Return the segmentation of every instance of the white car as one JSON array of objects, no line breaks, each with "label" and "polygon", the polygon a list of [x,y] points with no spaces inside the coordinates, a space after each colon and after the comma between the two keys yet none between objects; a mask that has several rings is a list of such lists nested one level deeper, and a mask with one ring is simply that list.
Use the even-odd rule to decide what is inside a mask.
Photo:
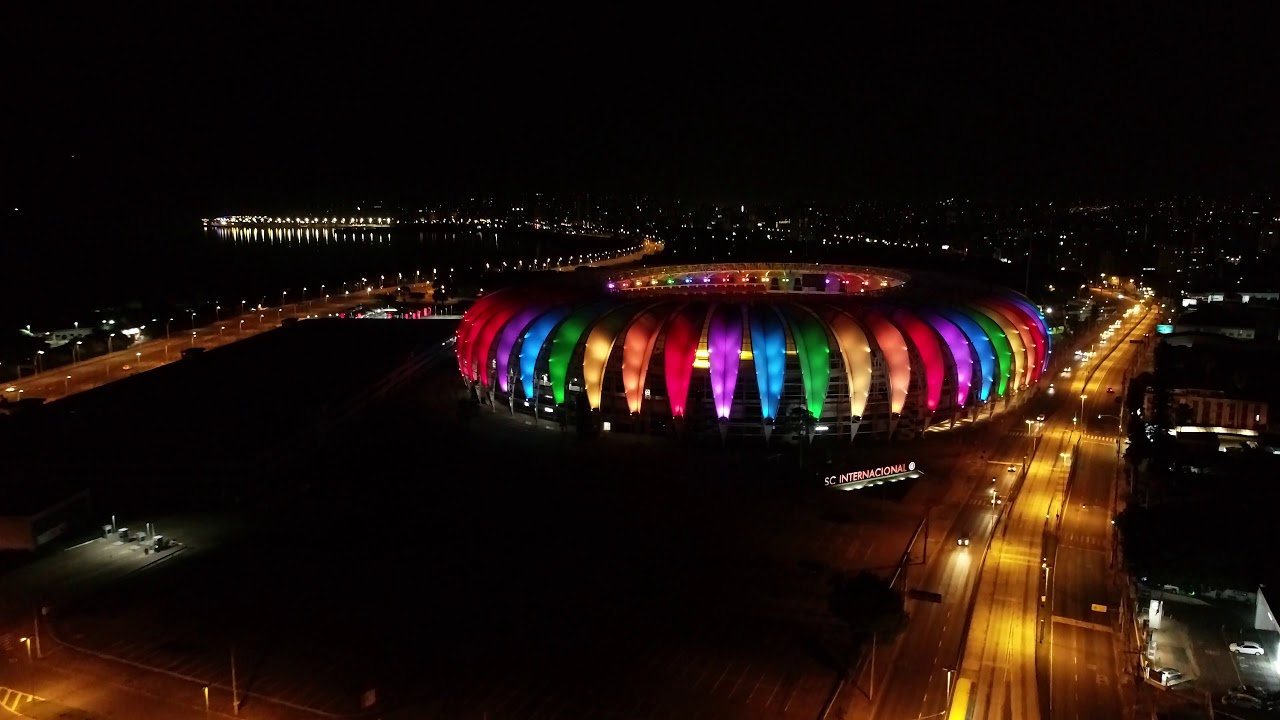
[{"label": "white car", "polygon": [[1248,641],[1239,643],[1231,643],[1228,649],[1233,653],[1258,656],[1266,655],[1263,647],[1256,642]]}]

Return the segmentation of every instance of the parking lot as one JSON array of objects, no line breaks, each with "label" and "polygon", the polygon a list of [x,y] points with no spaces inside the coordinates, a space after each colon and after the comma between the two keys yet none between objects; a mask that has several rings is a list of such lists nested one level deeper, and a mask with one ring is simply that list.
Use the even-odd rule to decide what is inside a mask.
[{"label": "parking lot", "polygon": [[[1223,696],[1236,687],[1249,686],[1272,692],[1280,691],[1280,676],[1276,670],[1277,638],[1275,634],[1254,630],[1254,602],[1192,598],[1169,593],[1155,595],[1164,600],[1164,611],[1160,629],[1153,630],[1156,651],[1151,664],[1153,668],[1170,667],[1182,672],[1187,681],[1169,689],[1170,694],[1186,696],[1203,705],[1208,696],[1218,708],[1243,717],[1262,716],[1259,712],[1222,703]],[[1265,656],[1230,652],[1230,644],[1249,641],[1258,642],[1266,652]]]},{"label": "parking lot", "polygon": [[[830,575],[862,569],[891,573],[921,517],[899,503],[907,485],[846,494],[795,481],[793,466],[761,467],[714,452],[684,449],[664,440],[612,437],[589,441],[489,415],[443,428],[385,407],[372,425],[380,442],[337,443],[289,473],[313,479],[314,495],[247,527],[237,542],[137,577],[125,592],[101,598],[57,617],[59,636],[93,650],[205,684],[228,687],[233,646],[240,690],[249,703],[269,701],[326,714],[354,714],[365,691],[376,690],[381,705],[427,716],[549,717],[815,717],[828,697],[849,643],[847,630],[831,619],[826,603]],[[406,394],[404,401],[421,416],[423,407],[451,410],[440,398]]]}]

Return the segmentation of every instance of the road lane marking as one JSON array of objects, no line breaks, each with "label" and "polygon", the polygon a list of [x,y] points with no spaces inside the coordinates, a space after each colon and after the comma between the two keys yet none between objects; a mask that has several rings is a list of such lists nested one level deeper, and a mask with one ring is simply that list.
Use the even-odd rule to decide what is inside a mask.
[{"label": "road lane marking", "polygon": [[1114,632],[1110,626],[1097,623],[1088,622],[1062,616],[1056,615],[1052,619],[1052,623],[1060,623],[1084,629],[1094,630],[1106,633]]}]

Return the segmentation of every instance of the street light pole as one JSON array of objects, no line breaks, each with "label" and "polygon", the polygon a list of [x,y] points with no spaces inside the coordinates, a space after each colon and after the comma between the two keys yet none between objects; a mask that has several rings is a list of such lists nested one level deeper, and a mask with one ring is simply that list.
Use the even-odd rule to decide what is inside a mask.
[{"label": "street light pole", "polygon": [[236,670],[234,646],[231,646],[230,650],[231,670],[231,677],[233,714],[238,716],[239,702],[236,678]]}]

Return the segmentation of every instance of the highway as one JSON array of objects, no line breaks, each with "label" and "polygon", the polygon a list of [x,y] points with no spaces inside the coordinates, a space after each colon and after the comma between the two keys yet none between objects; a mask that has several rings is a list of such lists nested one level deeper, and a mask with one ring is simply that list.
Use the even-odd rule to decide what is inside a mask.
[{"label": "highway", "polygon": [[[1100,351],[1095,372],[1078,369],[1047,415],[1041,442],[1033,459],[1023,491],[1014,504],[1005,527],[996,536],[981,580],[960,672],[974,681],[974,705],[970,718],[1039,718],[1047,711],[1054,717],[1120,717],[1119,671],[1106,613],[1093,610],[1095,603],[1112,611],[1108,549],[1115,450],[1114,425],[1099,425],[1096,414],[1115,414],[1124,374],[1140,345],[1130,344],[1125,332],[1149,333],[1155,320],[1149,312],[1140,322],[1130,318]],[[1048,648],[1048,697],[1041,698],[1040,658]],[[1078,470],[1067,498],[1070,463],[1083,461],[1075,456],[1077,440],[1087,465]],[[1063,555],[1048,549],[1061,517],[1061,534],[1068,542]],[[1084,394],[1086,415],[1096,419],[1082,426],[1074,421]],[[1101,441],[1112,464],[1099,461],[1095,449]],[[1062,574],[1054,578],[1061,562]]]},{"label": "highway", "polygon": [[[993,532],[1003,532],[1012,505],[1008,499],[1029,482],[1023,478],[1024,464],[1036,441],[1042,453],[1049,451],[1046,442],[1053,442],[1052,454],[1060,458],[1062,442],[1038,432],[1044,428],[1025,423],[1064,405],[1062,391],[1046,392],[1049,381],[1062,386],[1061,369],[1073,364],[1070,351],[1056,353],[1041,393],[1014,398],[1013,407],[972,429],[972,444],[983,449],[974,452],[967,462],[956,464],[953,490],[944,503],[931,511],[931,524],[945,530],[930,538],[928,563],[910,567],[901,588],[939,593],[941,604],[908,598],[909,626],[902,635],[876,662],[878,695],[873,691],[868,710],[857,706],[851,714],[858,717],[897,718],[934,718],[947,711],[949,688],[948,669],[955,671],[964,641],[976,583],[986,555],[988,564],[992,562],[988,547]],[[1047,468],[1032,464],[1031,472],[1065,477],[1065,466],[1051,463]],[[972,543],[967,547],[958,546],[957,539],[966,533]],[[858,686],[870,687],[865,669]],[[992,506],[993,489],[1002,504]],[[1040,522],[1043,526],[1044,505],[1040,506]]]},{"label": "highway", "polygon": [[[882,656],[877,664],[879,695],[872,694],[873,717],[888,718],[929,717],[945,711],[948,692],[946,668],[954,666],[963,633],[964,624],[985,545],[1017,481],[1029,446],[1022,417],[1033,406],[1029,404],[990,421],[985,428],[975,428],[976,442],[990,449],[990,453],[977,453],[965,463],[958,463],[955,472],[963,477],[945,503],[932,510],[930,520],[935,529],[950,528],[930,538],[928,564],[909,566],[902,587],[941,594],[942,603],[908,600],[910,624],[887,658]],[[963,548],[956,543],[961,534],[969,535],[972,545]],[[992,504],[993,489],[1001,496],[1001,505]],[[1017,471],[1007,471],[1011,463]]]},{"label": "highway", "polygon": [[[1085,390],[1084,436],[1078,448],[1076,473],[1069,490],[1051,562],[1052,569],[1052,624],[1049,630],[1049,706],[1054,717],[1112,720],[1131,716],[1123,709],[1134,705],[1123,697],[1125,671],[1131,663],[1116,655],[1120,588],[1115,581],[1113,525],[1122,468],[1123,433],[1119,416],[1123,415],[1123,403],[1115,402],[1124,392],[1135,365],[1149,353],[1150,342],[1139,345],[1126,342],[1099,366],[1093,382]],[[1154,313],[1138,324],[1130,339],[1154,332]],[[1105,392],[1108,387],[1116,389],[1114,395]]]},{"label": "highway", "polygon": [[[1058,348],[1044,384],[1055,383],[1055,394],[1041,392],[974,430],[973,444],[983,449],[965,463],[956,463],[953,492],[930,514],[933,527],[945,530],[929,538],[927,564],[910,566],[899,588],[939,593],[941,603],[908,598],[910,622],[905,632],[876,659],[874,684],[865,665],[856,684],[872,696],[851,709],[850,717],[926,718],[946,715],[957,667],[974,682],[975,709],[968,717],[1037,717],[1041,714],[1035,655],[1040,627],[1040,601],[1053,570],[1045,572],[1044,542],[1052,519],[1060,515],[1076,442],[1108,463],[1105,472],[1115,474],[1115,419],[1096,420],[1097,414],[1117,414],[1108,386],[1123,392],[1122,375],[1135,344],[1106,357],[1106,346],[1098,348],[1099,369],[1088,385],[1095,398],[1086,408],[1093,418],[1080,434],[1075,423],[1085,380],[1094,364],[1082,365],[1072,357],[1073,348]],[[1065,513],[1064,527],[1083,547],[1092,548],[1101,541],[1087,538],[1080,533],[1110,533],[1107,509],[1079,510]],[[1071,624],[1070,620],[1098,623],[1089,601],[1045,628],[1058,633],[1064,649],[1056,659],[1074,665],[1079,658],[1065,651],[1075,632],[1092,632],[1092,626]],[[1109,474],[1098,478],[1091,472],[1088,483],[1082,483],[1072,501],[1094,506],[1092,495],[1110,493]],[[1106,588],[1105,552],[1082,551],[1087,561],[1104,560],[1102,572],[1088,564],[1079,571]],[[1074,583],[1076,554],[1065,547],[1063,589]],[[1015,498],[992,508],[992,487],[1002,498]],[[972,542],[967,548],[956,545],[960,535],[967,534]],[[1091,656],[1072,672],[1082,672],[1095,663]],[[1028,452],[1034,452],[1024,478],[1022,472]],[[1094,590],[1088,588],[1076,594],[1091,597]],[[1073,367],[1071,376],[1060,375],[1067,366]],[[1086,349],[1096,336],[1080,341]],[[1015,464],[1018,472],[1007,472],[1008,464]],[[1044,423],[1033,422],[1043,413]],[[1065,664],[1060,677],[1068,677]]]},{"label": "highway", "polygon": [[[367,301],[372,292],[359,293],[293,303],[280,307],[254,309],[242,314],[225,317],[212,324],[193,328],[176,319],[169,324],[167,338],[163,336],[132,345],[125,349],[48,370],[4,386],[3,396],[10,402],[31,398],[53,401],[113,382],[140,372],[144,372],[181,359],[183,350],[194,347],[212,349],[280,327],[285,320],[327,316],[343,312]],[[408,286],[414,291],[422,291],[430,287],[430,283]]]},{"label": "highway", "polygon": [[[329,316],[349,310],[367,301],[376,292],[381,293],[391,290],[384,287],[351,294],[337,295],[275,307],[254,309],[242,314],[225,317],[212,324],[193,328],[176,319],[169,324],[165,337],[154,338],[114,352],[48,370],[3,386],[3,397],[11,402],[34,398],[53,401],[179,360],[183,350],[194,347],[212,349],[280,327],[284,320]],[[573,271],[581,267],[603,267],[628,264],[662,251],[663,243],[645,238],[640,250],[633,253],[582,264],[567,264],[547,268],[553,271]],[[412,292],[424,292],[431,288],[430,282],[407,285]]]}]

